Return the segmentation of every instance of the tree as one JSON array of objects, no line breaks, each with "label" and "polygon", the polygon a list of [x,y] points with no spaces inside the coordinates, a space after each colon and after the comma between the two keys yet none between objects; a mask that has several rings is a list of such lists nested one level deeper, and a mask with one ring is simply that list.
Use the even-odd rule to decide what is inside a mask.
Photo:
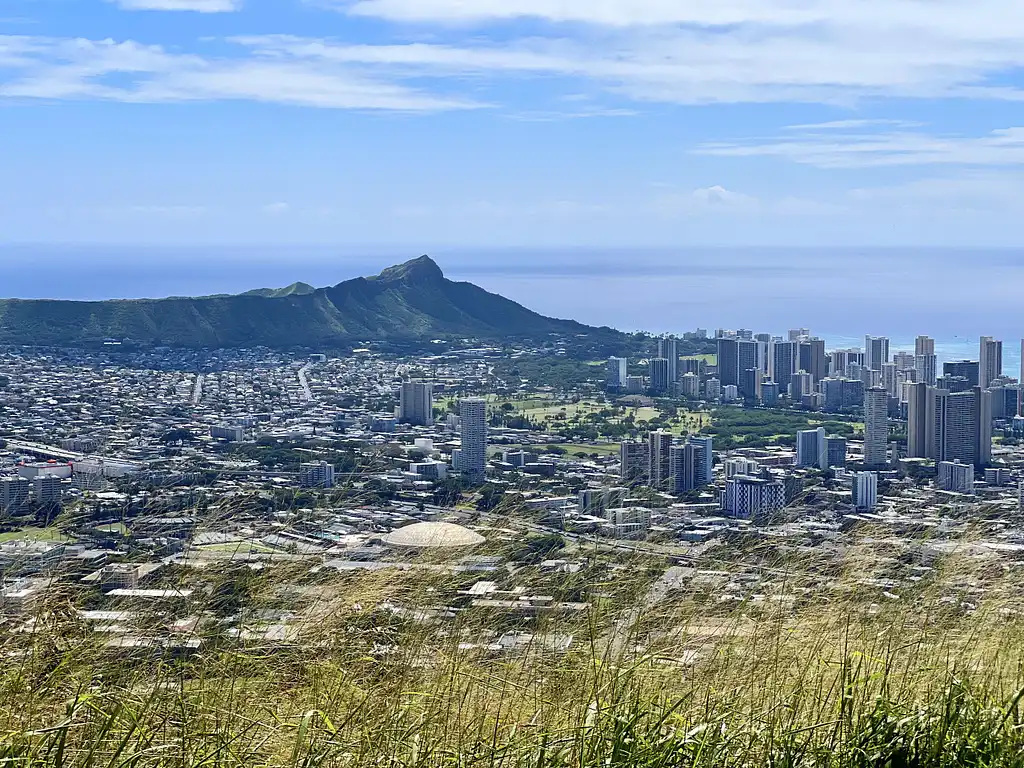
[{"label": "tree", "polygon": [[485,484],[480,492],[480,497],[476,506],[479,511],[488,512],[499,506],[504,497],[505,491],[503,487],[492,484]]},{"label": "tree", "polygon": [[463,488],[461,480],[455,476],[449,476],[445,480],[438,482],[433,491],[433,503],[438,506],[453,507],[457,505],[462,498],[462,494]]}]

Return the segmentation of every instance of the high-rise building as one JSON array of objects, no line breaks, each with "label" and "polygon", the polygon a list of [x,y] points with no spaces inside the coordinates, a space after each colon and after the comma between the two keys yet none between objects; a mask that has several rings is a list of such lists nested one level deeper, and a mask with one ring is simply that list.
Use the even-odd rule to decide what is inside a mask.
[{"label": "high-rise building", "polygon": [[895,397],[898,395],[897,387],[898,381],[898,369],[895,363],[884,363],[881,370],[882,378],[882,387],[888,392],[890,396]]},{"label": "high-rise building", "polygon": [[834,377],[846,376],[848,369],[851,364],[863,365],[864,359],[864,353],[857,349],[849,349],[845,350],[835,350],[830,353],[830,375]]},{"label": "high-rise building", "polygon": [[460,428],[461,446],[459,470],[473,482],[483,481],[486,473],[487,451],[487,407],[486,400],[479,398],[467,398],[460,401],[459,406],[461,423]]},{"label": "high-rise building", "polygon": [[[759,343],[752,340],[740,340],[737,344],[737,376],[743,373],[742,372],[751,368],[758,368]],[[739,384],[739,380],[733,383]]]},{"label": "high-rise building", "polygon": [[726,487],[721,496],[721,508],[724,514],[733,518],[750,519],[780,511],[785,508],[786,498],[784,485],[769,479],[738,475],[726,481]]},{"label": "high-rise building", "polygon": [[932,456],[934,451],[934,428],[935,420],[934,411],[935,405],[933,389],[923,382],[919,382],[907,385],[908,447],[907,456],[913,458],[927,458]]},{"label": "high-rise building", "polygon": [[705,381],[705,395],[708,400],[718,400],[722,394],[722,385],[720,379],[713,377]]},{"label": "high-rise building", "polygon": [[826,352],[825,340],[814,338],[806,338],[799,343],[799,354],[798,369],[805,371],[811,375],[815,384],[828,376],[829,370],[829,358]]},{"label": "high-rise building", "polygon": [[917,381],[922,382],[930,386],[935,386],[937,375],[937,358],[935,354],[927,355],[915,355],[915,369],[917,376]]},{"label": "high-rise building", "polygon": [[759,470],[759,466],[757,462],[753,460],[742,458],[733,458],[725,460],[725,471],[726,479],[732,479],[738,475],[755,477]]},{"label": "high-rise building", "polygon": [[24,511],[29,505],[30,482],[26,479],[16,478],[0,479],[0,511],[7,513],[15,513]]},{"label": "high-rise building", "polygon": [[741,372],[738,388],[740,396],[749,401],[756,401],[760,399],[762,382],[762,373],[759,368],[750,368]]},{"label": "high-rise building", "polygon": [[833,378],[829,377],[820,383],[820,389],[825,398],[825,410],[832,412],[837,412],[856,407],[862,406],[864,401],[864,383],[858,379],[849,379],[841,377]]},{"label": "high-rise building", "polygon": [[702,378],[706,375],[707,364],[703,358],[684,358],[680,360],[679,370],[682,375],[690,373]]},{"label": "high-rise building", "polygon": [[766,406],[772,407],[778,404],[780,395],[779,385],[773,381],[770,380],[761,382],[761,402]]},{"label": "high-rise building", "polygon": [[889,362],[889,339],[885,337],[881,337],[865,336],[865,353],[864,366],[873,371],[881,371],[883,364]]},{"label": "high-rise building", "polygon": [[940,462],[958,461],[978,467],[985,467],[991,463],[992,421],[991,416],[991,393],[977,386],[968,391],[952,393],[946,390],[934,390],[934,448],[931,457]]},{"label": "high-rise building", "polygon": [[904,371],[916,368],[915,367],[915,355],[908,352],[897,352],[892,357],[893,364],[896,365],[898,371]]},{"label": "high-rise building", "polygon": [[690,443],[683,445],[672,445],[670,449],[671,481],[672,492],[679,494],[686,493],[694,490],[701,486],[699,479],[699,462],[698,457],[699,449]]},{"label": "high-rise building", "polygon": [[984,388],[988,388],[994,380],[1002,376],[1003,365],[1002,356],[1002,342],[986,336],[980,338],[979,370],[980,378],[978,384]]},{"label": "high-rise building", "polygon": [[980,365],[979,361],[964,360],[947,362],[943,364],[943,375],[947,377],[955,377],[967,379],[969,387],[980,386]]},{"label": "high-rise building", "polygon": [[680,379],[680,392],[683,397],[689,399],[696,399],[700,397],[700,377],[694,373],[684,373]]},{"label": "high-rise building", "polygon": [[335,467],[325,461],[301,463],[299,476],[301,488],[333,488],[335,484]]},{"label": "high-rise building", "polygon": [[628,358],[612,357],[608,359],[606,374],[606,387],[611,390],[620,390],[625,389],[628,375]]},{"label": "high-rise building", "polygon": [[827,450],[827,461],[829,467],[834,467],[845,468],[847,460],[847,442],[845,438],[838,436],[830,436],[826,438]]},{"label": "high-rise building", "polygon": [[671,456],[671,451],[674,441],[674,437],[670,432],[656,431],[650,433],[648,437],[648,483],[651,488],[663,490],[669,489],[672,475]]},{"label": "high-rise building", "polygon": [[992,419],[1011,419],[1016,415],[1020,394],[1020,387],[1015,384],[1011,385],[1000,383],[1005,380],[997,380],[989,390],[992,403]]},{"label": "high-rise building", "polygon": [[804,430],[797,433],[796,440],[796,466],[803,468],[818,468],[823,470],[828,469],[828,445],[826,441],[826,433],[823,427],[810,430]]},{"label": "high-rise building", "polygon": [[868,511],[872,510],[877,506],[878,484],[878,475],[873,472],[857,472],[852,479],[853,502],[857,509]]},{"label": "high-rise building", "polygon": [[915,356],[931,355],[935,355],[935,342],[933,338],[923,335],[917,337],[915,344]]},{"label": "high-rise building", "polygon": [[717,343],[717,358],[718,378],[722,386],[737,385],[739,381],[738,340],[730,338],[718,338]]},{"label": "high-rise building", "polygon": [[60,477],[45,474],[34,477],[33,484],[33,490],[36,503],[41,506],[59,507],[62,500],[62,481]]},{"label": "high-rise building", "polygon": [[652,358],[649,362],[649,370],[650,388],[653,393],[663,394],[669,392],[670,378],[669,360],[665,358]]},{"label": "high-rise building", "polygon": [[578,511],[583,514],[603,516],[607,510],[623,507],[628,494],[628,489],[618,487],[614,488],[584,489],[578,493]]},{"label": "high-rise building", "polygon": [[803,371],[798,371],[793,376],[790,383],[791,396],[794,401],[799,401],[801,398],[814,392],[814,380],[810,373]]},{"label": "high-rise building", "polygon": [[433,385],[428,382],[404,382],[401,387],[400,399],[399,422],[419,426],[430,426],[434,425],[433,402]]},{"label": "high-rise building", "polygon": [[670,383],[678,380],[679,376],[678,363],[679,365],[678,340],[672,337],[666,337],[658,339],[658,357],[668,360],[668,379]]},{"label": "high-rise building", "polygon": [[630,486],[645,483],[648,469],[648,445],[644,442],[625,441],[620,444],[620,481]]},{"label": "high-rise building", "polygon": [[760,338],[756,340],[757,346],[757,353],[756,366],[766,378],[769,374],[770,368],[770,350],[771,346],[770,339],[771,337],[767,335],[761,335],[765,338]]},{"label": "high-rise building", "polygon": [[797,341],[810,336],[810,329],[804,328],[798,329],[790,329],[788,332],[788,341]]},{"label": "high-rise building", "polygon": [[687,438],[688,443],[697,447],[700,466],[698,468],[698,481],[701,486],[706,485],[712,482],[713,478],[713,437],[701,437],[692,435]]},{"label": "high-rise building", "polygon": [[936,388],[945,390],[952,393],[956,393],[969,391],[972,387],[970,379],[962,376],[944,375],[936,378]]},{"label": "high-rise building", "polygon": [[775,342],[771,345],[770,358],[770,377],[780,387],[780,392],[785,393],[789,392],[792,378],[796,372],[799,358],[799,344],[795,342]]},{"label": "high-rise building", "polygon": [[869,468],[880,468],[887,466],[888,426],[888,403],[889,395],[886,390],[879,388],[872,388],[865,391],[864,408],[865,427],[864,460],[865,466]]},{"label": "high-rise building", "polygon": [[975,469],[973,465],[963,463],[958,460],[953,461],[939,461],[937,468],[937,486],[942,490],[964,494],[973,495],[975,491],[974,485]]}]

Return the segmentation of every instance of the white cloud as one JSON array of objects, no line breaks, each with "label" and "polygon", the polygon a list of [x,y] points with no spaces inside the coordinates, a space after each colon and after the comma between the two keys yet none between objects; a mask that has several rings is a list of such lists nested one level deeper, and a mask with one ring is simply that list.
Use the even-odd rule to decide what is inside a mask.
[{"label": "white cloud", "polygon": [[574,0],[334,0],[334,5],[350,13],[400,21],[466,23],[531,18],[557,23],[580,23],[618,27],[677,24],[704,26],[730,26],[744,24],[779,26],[825,25],[886,27],[894,25],[962,32],[978,29],[1011,28],[1024,24],[1024,14],[1012,0],[976,0],[969,4],[956,0],[935,0],[924,4],[916,0],[760,0]]},{"label": "white cloud", "polygon": [[[992,83],[993,76],[1024,65],[1024,6],[1017,0],[688,0],[333,0],[332,5],[350,14],[425,25],[448,25],[456,32],[469,25],[485,28],[520,19],[540,21],[537,34],[544,42],[562,45],[565,60],[558,71],[583,73],[608,82],[634,98],[685,103],[744,101],[807,101],[847,104],[866,96],[931,97],[953,95],[984,99],[1020,99],[1019,88]],[[508,47],[515,49],[537,42],[512,39]],[[510,39],[504,29],[499,39]]]},{"label": "white cloud", "polygon": [[290,208],[289,204],[285,202],[276,202],[266,205],[263,209],[265,213],[272,215],[282,215],[288,212]]},{"label": "white cloud", "polygon": [[873,127],[906,128],[921,127],[922,123],[911,121],[888,119],[849,119],[810,124],[803,124],[787,126],[785,130],[796,131],[848,130]]},{"label": "white cloud", "polygon": [[39,99],[93,99],[132,102],[243,100],[326,108],[427,112],[480,107],[468,99],[432,94],[359,68],[323,60],[285,60],[245,49],[237,58],[217,58],[168,51],[162,47],[128,41],[39,38],[15,38],[0,36],[0,98]]},{"label": "white cloud", "polygon": [[674,25],[600,28],[551,28],[547,34],[525,38],[501,34],[492,39],[462,34],[448,35],[457,42],[377,45],[348,45],[337,42],[281,36],[241,38],[266,54],[392,68],[419,75],[546,75],[594,81],[609,91],[637,100],[683,103],[804,101],[848,105],[869,96],[932,97],[953,96],[1010,100],[1024,98],[1024,90],[991,84],[990,77],[1024,64],[1024,23],[1016,36],[1004,30],[996,37],[979,32],[977,39],[930,38],[925,32],[884,28],[846,28],[823,22],[821,26],[775,26],[763,21],[724,28]]},{"label": "white cloud", "polygon": [[[475,95],[497,78],[558,77],[566,95],[585,90],[604,91],[615,103],[595,105],[592,116],[625,114],[626,100],[685,104],[807,102],[852,106],[866,99],[955,97],[982,100],[1024,100],[1024,90],[1011,74],[1024,66],[1024,5],[1017,0],[722,0],[323,0],[350,14],[425,25],[411,32],[425,42],[370,44],[280,36],[237,37],[241,55],[221,59],[151,48],[151,57],[165,57],[164,70],[100,69],[113,52],[96,50],[110,41],[85,41],[72,58],[60,58],[72,41],[48,41],[46,51],[26,52],[0,38],[0,88],[9,95],[133,100],[242,99],[325,107],[427,111],[478,106],[477,99],[444,93],[441,82]],[[242,0],[113,0],[123,7],[231,11]],[[911,129],[913,124],[852,119],[807,126],[795,126],[793,130]],[[549,105],[513,105],[519,114],[585,116],[592,112],[552,110]],[[107,74],[132,72],[134,82],[113,87]],[[4,79],[4,68],[29,69],[19,80]],[[531,18],[529,37],[508,21]]]},{"label": "white cloud", "polygon": [[242,0],[109,0],[125,10],[181,11],[188,11],[202,13],[221,13],[239,11],[242,6]]},{"label": "white cloud", "polygon": [[867,133],[836,134],[832,132],[766,141],[706,143],[693,151],[697,154],[736,158],[759,157],[775,157],[827,169],[943,164],[989,166],[1024,164],[1024,127],[1014,127],[994,131],[982,137],[944,136],[913,132]]}]

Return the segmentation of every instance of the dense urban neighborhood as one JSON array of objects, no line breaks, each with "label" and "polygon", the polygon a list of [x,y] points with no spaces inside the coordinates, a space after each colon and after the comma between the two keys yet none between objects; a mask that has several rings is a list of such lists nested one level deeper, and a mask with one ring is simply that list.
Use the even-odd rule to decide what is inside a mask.
[{"label": "dense urban neighborhood", "polygon": [[[645,357],[580,360],[567,336],[533,347],[451,345],[443,353],[400,356],[366,347],[344,356],[237,349],[205,352],[165,349],[123,352],[113,343],[94,350],[8,349],[0,357],[2,607],[10,628],[34,619],[33,607],[69,590],[90,605],[80,615],[114,647],[198,647],[211,616],[186,610],[195,591],[208,596],[218,569],[288,563],[312,573],[407,569],[425,550],[455,553],[445,568],[480,575],[471,603],[530,614],[553,607],[532,595],[505,564],[538,551],[550,570],[580,569],[592,552],[644,556],[702,579],[702,554],[754,538],[835,553],[862,526],[898,539],[928,529],[936,534],[923,548],[940,551],[975,521],[986,520],[991,534],[971,544],[999,558],[1024,553],[1020,511],[1024,458],[1018,381],[1003,375],[1000,342],[982,339],[981,361],[936,362],[934,342],[922,336],[913,351],[890,353],[888,339],[867,337],[865,349],[826,351],[824,341],[799,328],[784,338],[725,331],[649,339]],[[267,636],[291,641],[311,616],[301,600],[266,623]],[[170,601],[177,618],[160,629],[141,617]],[[217,619],[238,637],[253,631],[245,614]],[[754,571],[722,574],[726,581],[755,578]]]}]

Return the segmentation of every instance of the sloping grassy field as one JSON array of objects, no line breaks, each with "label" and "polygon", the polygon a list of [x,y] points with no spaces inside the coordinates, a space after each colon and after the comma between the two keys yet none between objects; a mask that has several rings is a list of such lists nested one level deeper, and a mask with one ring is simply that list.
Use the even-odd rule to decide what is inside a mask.
[{"label": "sloping grassy field", "polygon": [[[106,647],[118,635],[94,633],[71,608],[74,594],[52,595],[27,630],[18,620],[6,624],[0,678],[0,757],[5,765],[128,766],[886,766],[1014,766],[1024,764],[1022,590],[1017,562],[969,544],[937,561],[919,556],[925,545],[864,532],[847,547],[786,552],[751,540],[712,550],[700,570],[670,569],[652,559],[600,562],[586,552],[575,553],[588,567],[576,576],[556,577],[529,566],[518,571],[516,583],[560,600],[587,602],[588,610],[525,619],[475,607],[459,593],[479,577],[448,571],[443,558],[400,572],[336,574],[294,564],[251,572],[181,574],[182,585],[197,588],[191,603],[150,608],[152,637],[167,637],[167,623],[187,615],[205,619],[181,638],[203,640],[193,653]],[[270,610],[288,610],[300,617],[291,639],[236,641],[225,630],[227,616],[256,631]],[[523,633],[516,653],[496,651],[493,643],[509,633]],[[551,649],[568,634],[574,640],[565,652]]]}]

